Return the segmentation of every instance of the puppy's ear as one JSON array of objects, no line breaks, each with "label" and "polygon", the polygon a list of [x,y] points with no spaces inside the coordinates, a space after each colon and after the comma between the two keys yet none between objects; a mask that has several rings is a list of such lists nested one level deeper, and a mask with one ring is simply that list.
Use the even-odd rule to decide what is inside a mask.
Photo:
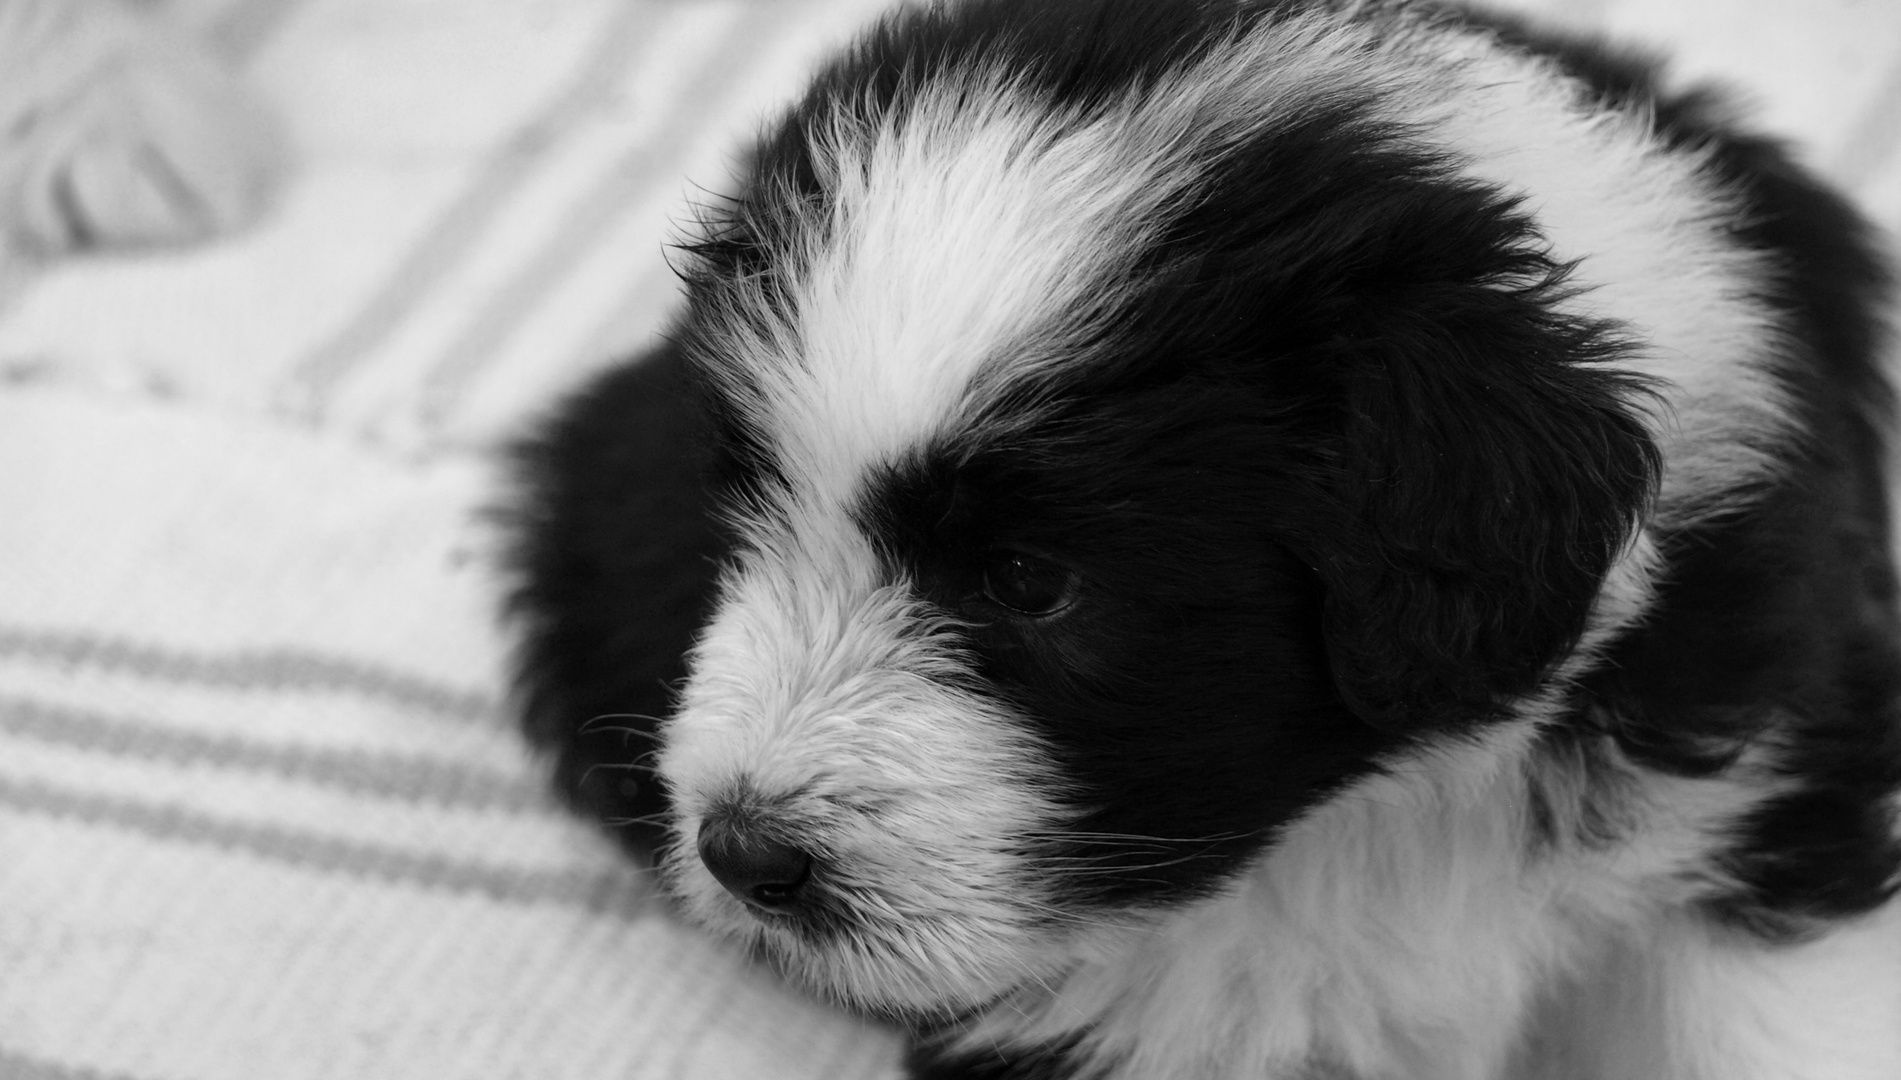
[{"label": "puppy's ear", "polygon": [[1325,584],[1324,633],[1338,691],[1352,710],[1377,727],[1407,729],[1483,714],[1535,685],[1579,639],[1604,575],[1634,530],[1654,490],[1661,459],[1638,411],[1650,404],[1641,381],[1610,366],[1619,349],[1605,328],[1566,323],[1531,295],[1504,296],[1471,290],[1424,314],[1387,313],[1378,332],[1356,338],[1337,372],[1345,403],[1329,485],[1338,529],[1328,551],[1309,553]]},{"label": "puppy's ear", "polygon": [[687,674],[686,655],[711,610],[724,543],[709,488],[713,438],[709,418],[680,347],[669,342],[644,357],[611,370],[575,394],[529,438],[515,447],[515,492],[497,517],[510,539],[511,612],[521,637],[514,682],[529,740],[554,756],[557,788],[578,808],[610,824],[615,838],[644,860],[662,840],[667,799],[650,765],[661,720],[674,709],[673,687]]}]

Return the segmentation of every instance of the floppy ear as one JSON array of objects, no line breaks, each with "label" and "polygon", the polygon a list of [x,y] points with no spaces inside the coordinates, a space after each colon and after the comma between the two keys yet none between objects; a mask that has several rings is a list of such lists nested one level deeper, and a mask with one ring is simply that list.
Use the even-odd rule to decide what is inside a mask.
[{"label": "floppy ear", "polygon": [[530,741],[555,755],[556,787],[579,808],[614,825],[613,836],[645,860],[662,841],[667,800],[648,762],[661,720],[675,708],[672,686],[686,675],[686,654],[711,611],[725,538],[717,524],[708,482],[713,435],[681,348],[670,341],[638,360],[611,369],[575,394],[531,436],[515,447],[515,491],[498,516],[510,535],[511,611],[521,636],[514,679]]},{"label": "floppy ear", "polygon": [[1440,296],[1429,313],[1383,312],[1377,333],[1355,336],[1338,372],[1345,405],[1329,483],[1338,519],[1330,551],[1310,553],[1326,589],[1323,629],[1336,686],[1350,709],[1375,726],[1407,729],[1481,714],[1532,688],[1579,639],[1604,575],[1634,530],[1655,487],[1660,455],[1640,418],[1644,383],[1606,363],[1620,350],[1604,328],[1565,322],[1533,294],[1471,289]]}]

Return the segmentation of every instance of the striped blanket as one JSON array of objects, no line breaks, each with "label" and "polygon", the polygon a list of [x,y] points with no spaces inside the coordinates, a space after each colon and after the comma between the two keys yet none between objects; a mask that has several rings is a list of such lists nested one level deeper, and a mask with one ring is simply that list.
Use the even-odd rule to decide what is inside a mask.
[{"label": "striped blanket", "polygon": [[[506,637],[496,618],[495,539],[483,513],[496,497],[495,449],[566,386],[650,339],[676,296],[663,248],[699,184],[721,184],[729,151],[878,0],[176,0],[235,54],[286,119],[300,158],[298,177],[262,228],[203,249],[0,268],[0,1078],[7,1080],[396,1080],[895,1076],[894,1036],[815,1005],[670,919],[646,879],[553,805],[504,704]],[[1683,46],[1692,71],[1729,73],[1764,89],[1768,117],[1893,224],[1901,222],[1901,6],[1840,0],[1731,0],[1721,3],[1551,2],[1574,18]]]}]

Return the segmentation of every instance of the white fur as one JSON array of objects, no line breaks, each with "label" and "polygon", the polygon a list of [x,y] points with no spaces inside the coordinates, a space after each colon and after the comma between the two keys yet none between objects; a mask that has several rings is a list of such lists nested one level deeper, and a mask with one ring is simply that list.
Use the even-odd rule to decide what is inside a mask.
[{"label": "white fur", "polygon": [[1894,904],[1809,942],[1769,945],[1686,917],[1659,919],[1637,934],[1605,942],[1564,986],[1563,1008],[1550,1008],[1537,1042],[1513,1076],[1529,1080],[1572,1080],[1579,1077],[1669,1077],[1673,1080],[1884,1080],[1901,1075],[1901,905]]},{"label": "white fur", "polygon": [[[1248,875],[1215,900],[1156,915],[1138,927],[1105,929],[1074,944],[1075,965],[1063,979],[1017,993],[1008,1009],[994,1009],[962,1036],[967,1046],[1032,1045],[1087,1024],[1088,1048],[1113,1080],[1166,1076],[1197,1080],[1296,1075],[1311,1062],[1331,1063],[1367,1080],[1520,1080],[1512,1056],[1527,1036],[1540,1037],[1531,1008],[1555,979],[1615,979],[1595,957],[1628,937],[1661,933],[1680,905],[1718,884],[1703,863],[1712,840],[1774,787],[1761,764],[1746,764],[1719,779],[1685,780],[1627,768],[1616,800],[1640,809],[1633,835],[1601,850],[1568,846],[1538,857],[1528,807],[1536,784],[1568,833],[1595,790],[1562,768],[1532,760],[1531,727],[1495,730],[1485,741],[1430,748],[1330,801],[1291,829]],[[1691,1076],[1652,1056],[1644,1069],[1592,1071],[1580,1053],[1572,1080]],[[1576,992],[1618,1001],[1620,988],[1613,982]],[[1686,1062],[1697,1048],[1677,1049]]]}]

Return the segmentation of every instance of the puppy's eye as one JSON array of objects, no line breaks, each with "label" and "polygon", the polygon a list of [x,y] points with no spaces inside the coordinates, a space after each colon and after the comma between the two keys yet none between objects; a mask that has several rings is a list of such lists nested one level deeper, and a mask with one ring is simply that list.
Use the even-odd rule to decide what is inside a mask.
[{"label": "puppy's eye", "polygon": [[983,570],[983,592],[988,600],[1020,614],[1032,616],[1047,616],[1061,611],[1074,601],[1079,575],[1054,561],[1020,551],[1001,550],[991,553]]}]

